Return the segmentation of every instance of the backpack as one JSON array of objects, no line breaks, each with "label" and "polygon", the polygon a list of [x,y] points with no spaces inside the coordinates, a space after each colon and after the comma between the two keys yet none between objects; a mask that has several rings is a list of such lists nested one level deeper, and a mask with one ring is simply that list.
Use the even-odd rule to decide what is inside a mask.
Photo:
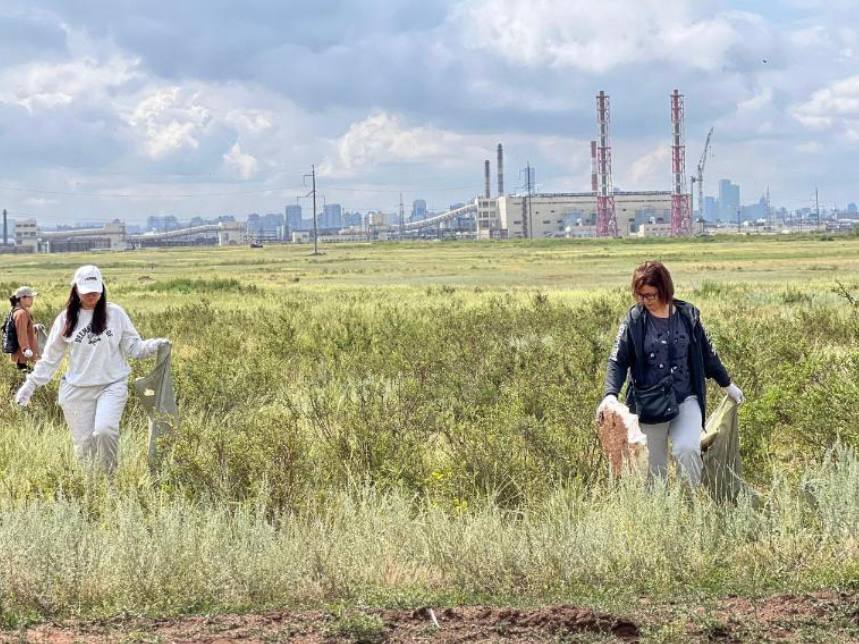
[{"label": "backpack", "polygon": [[2,352],[8,354],[16,354],[20,347],[17,335],[17,330],[13,318],[14,308],[8,315],[3,326],[3,335]]}]

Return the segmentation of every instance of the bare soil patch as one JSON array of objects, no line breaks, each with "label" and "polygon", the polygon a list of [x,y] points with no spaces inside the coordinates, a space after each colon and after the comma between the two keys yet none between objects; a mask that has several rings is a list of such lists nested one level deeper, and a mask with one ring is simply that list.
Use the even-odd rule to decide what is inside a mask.
[{"label": "bare soil patch", "polygon": [[[117,620],[90,622],[73,621],[35,626],[21,631],[0,632],[0,642],[35,642],[55,644],[118,642],[204,642],[209,643],[290,641],[299,643],[368,642],[561,642],[565,641],[638,642],[658,633],[664,625],[680,620],[676,641],[708,642],[785,641],[807,641],[808,637],[826,636],[827,643],[859,641],[859,594],[832,593],[805,595],[785,595],[758,600],[736,597],[726,598],[709,607],[659,606],[643,607],[632,616],[620,616],[567,605],[527,609],[478,606],[432,609],[347,611],[339,614],[322,611],[281,611],[258,614],[201,616],[159,620]],[[664,630],[657,639],[665,638]]]}]

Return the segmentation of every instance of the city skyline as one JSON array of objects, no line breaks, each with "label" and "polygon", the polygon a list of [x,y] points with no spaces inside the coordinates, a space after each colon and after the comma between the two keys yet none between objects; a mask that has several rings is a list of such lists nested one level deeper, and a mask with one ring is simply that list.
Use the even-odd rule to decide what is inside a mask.
[{"label": "city skyline", "polygon": [[710,126],[715,128],[704,193],[718,197],[718,180],[728,176],[741,185],[750,205],[770,188],[773,204],[793,209],[813,207],[814,189],[820,188],[821,210],[853,203],[852,168],[859,159],[859,78],[856,74],[858,18],[849,1],[796,0],[773,3],[667,0],[544,1],[535,5],[507,0],[341,3],[326,8],[262,1],[239,7],[228,2],[128,5],[89,0],[72,8],[56,0],[9,0],[0,11],[0,169],[0,199],[12,218],[34,217],[48,225],[119,218],[138,224],[155,214],[210,218],[229,213],[280,213],[308,191],[301,177],[317,164],[320,194],[347,210],[397,212],[401,191],[407,205],[422,199],[431,212],[482,194],[482,164],[502,141],[507,155],[506,183],[511,193],[523,182],[518,172],[528,163],[538,169],[538,191],[585,192],[591,183],[588,142],[595,134],[594,95],[603,88],[612,96],[615,186],[625,190],[670,190],[668,95],[676,86],[686,97],[687,173],[691,174]]}]

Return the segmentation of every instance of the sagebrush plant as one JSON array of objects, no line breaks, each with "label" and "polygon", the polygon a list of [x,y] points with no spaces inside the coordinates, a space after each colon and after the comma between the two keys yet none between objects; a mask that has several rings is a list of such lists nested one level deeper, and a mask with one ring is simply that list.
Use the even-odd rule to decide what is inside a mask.
[{"label": "sagebrush plant", "polygon": [[95,510],[82,499],[39,500],[4,508],[0,528],[0,616],[9,624],[72,613],[89,616],[246,610],[333,603],[413,605],[514,597],[525,602],[623,600],[645,595],[658,600],[680,596],[800,592],[825,587],[856,591],[859,577],[859,508],[859,462],[852,451],[838,447],[797,482],[778,479],[762,505],[745,498],[735,506],[719,506],[704,495],[690,495],[681,486],[648,487],[634,477],[620,483],[560,489],[515,511],[500,507],[493,498],[482,498],[463,513],[453,513],[409,495],[360,483],[332,494],[316,509],[272,513],[262,502],[232,505],[197,502],[151,491],[143,500],[132,491],[106,493]]},{"label": "sagebrush plant", "polygon": [[[121,466],[111,483],[78,465],[56,398],[57,381],[37,393],[29,410],[18,410],[4,394],[0,408],[0,611],[7,621],[62,615],[207,611],[346,600],[421,602],[421,598],[526,597],[539,600],[642,594],[761,592],[837,585],[856,588],[859,482],[855,453],[859,443],[859,312],[843,293],[857,293],[855,280],[821,281],[805,286],[702,279],[677,294],[697,304],[722,358],[749,400],[739,411],[745,477],[763,493],[764,504],[720,507],[676,487],[649,491],[632,481],[619,485],[607,480],[593,421],[607,358],[618,323],[631,303],[626,286],[587,289],[474,287],[430,283],[412,286],[305,285],[305,271],[317,279],[345,280],[379,271],[370,261],[255,257],[237,266],[248,273],[226,276],[234,261],[215,253],[219,270],[203,272],[191,262],[165,276],[156,266],[115,259],[111,270],[121,276],[110,293],[129,313],[143,335],[171,337],[181,418],[173,434],[162,443],[160,468],[153,474],[146,463],[145,414],[132,398],[122,424]],[[37,302],[36,317],[47,323],[61,307],[67,287],[30,280],[44,295]],[[563,245],[526,244],[522,264],[561,265]],[[695,265],[706,275],[739,261],[735,246],[698,245],[718,255]],[[467,260],[492,265],[503,250],[453,250]],[[643,250],[624,241],[613,250],[630,267]],[[604,262],[604,251],[577,243],[582,261]],[[0,391],[12,393],[20,375],[3,368]],[[689,262],[681,246],[669,243],[664,255]],[[144,375],[150,364],[137,361],[133,375]],[[778,243],[791,257],[808,252]],[[722,394],[711,384],[711,409]]]}]

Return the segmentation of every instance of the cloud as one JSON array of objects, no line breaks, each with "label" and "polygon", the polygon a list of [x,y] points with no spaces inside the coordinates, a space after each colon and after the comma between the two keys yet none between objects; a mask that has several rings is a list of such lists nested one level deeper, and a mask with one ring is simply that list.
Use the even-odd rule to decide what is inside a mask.
[{"label": "cloud", "polygon": [[817,91],[805,102],[797,106],[794,111],[795,118],[807,128],[813,130],[829,131],[835,134],[844,134],[852,140],[859,140],[859,74],[833,83],[826,87]]},{"label": "cloud", "polygon": [[[689,159],[697,159],[707,130],[716,125],[708,177],[738,179],[746,196],[771,186],[775,195],[792,195],[813,177],[826,190],[854,199],[851,169],[859,160],[854,135],[858,118],[852,107],[859,21],[853,0],[801,0],[753,4],[739,0],[482,0],[369,0],[359,3],[339,0],[302,7],[274,0],[186,0],[180,3],[137,3],[126,0],[6,0],[0,14],[0,163],[5,185],[43,189],[156,195],[149,199],[117,200],[60,197],[55,217],[103,212],[141,219],[154,208],[184,214],[281,210],[284,196],[301,189],[301,177],[315,162],[331,186],[340,176],[367,187],[448,186],[429,196],[443,205],[468,198],[482,189],[482,159],[493,159],[496,142],[505,143],[508,187],[516,185],[519,169],[531,162],[547,190],[588,190],[588,140],[595,135],[594,94],[604,88],[612,97],[616,185],[663,189],[670,184],[668,95],[675,86],[685,93]],[[202,196],[229,192],[231,185],[250,182],[271,192],[227,198]],[[350,193],[347,208],[378,207],[380,193]],[[828,152],[808,159],[811,141]],[[8,194],[23,209],[26,193]],[[201,197],[167,200],[171,192]]]},{"label": "cloud", "polygon": [[719,15],[707,18],[696,18],[691,14],[692,3],[686,0],[639,0],[633,3],[623,0],[536,0],[528,4],[515,0],[468,0],[457,13],[465,25],[463,30],[472,36],[472,46],[499,56],[513,63],[534,67],[545,66],[582,70],[591,73],[602,73],[622,65],[655,62],[675,62],[682,66],[712,70],[722,65],[730,49],[739,43],[740,34],[732,23],[738,14]]},{"label": "cloud", "polygon": [[319,171],[324,175],[352,174],[378,166],[400,163],[442,161],[451,156],[451,152],[457,150],[463,142],[461,135],[427,127],[408,127],[400,116],[383,112],[379,112],[352,124],[347,131],[336,143],[336,156],[324,162]]},{"label": "cloud", "polygon": [[87,57],[60,63],[40,62],[23,64],[8,69],[0,75],[0,87],[4,90],[0,95],[0,100],[21,105],[31,111],[46,110],[70,104],[77,101],[90,102],[96,97],[101,98],[141,77],[138,60],[119,56],[104,60],[98,60]]},{"label": "cloud", "polygon": [[165,87],[158,90],[142,99],[127,117],[127,121],[138,133],[145,143],[147,153],[155,159],[187,149],[197,149],[208,125],[213,121],[210,110],[201,103],[197,94],[189,94],[178,87]]},{"label": "cloud", "polygon": [[243,153],[238,142],[233,145],[228,153],[224,154],[223,158],[227,166],[235,170],[242,179],[249,179],[256,175],[258,168],[258,161],[253,156]]},{"label": "cloud", "polygon": [[0,14],[0,67],[20,64],[36,57],[57,57],[67,53],[67,34],[62,25],[49,19],[41,12],[31,7],[22,6],[16,10],[14,7],[6,7]]},{"label": "cloud", "polygon": [[670,182],[671,162],[671,150],[667,143],[655,148],[636,159],[631,165],[629,175],[632,185],[625,189],[652,189],[652,186],[666,185]]}]

